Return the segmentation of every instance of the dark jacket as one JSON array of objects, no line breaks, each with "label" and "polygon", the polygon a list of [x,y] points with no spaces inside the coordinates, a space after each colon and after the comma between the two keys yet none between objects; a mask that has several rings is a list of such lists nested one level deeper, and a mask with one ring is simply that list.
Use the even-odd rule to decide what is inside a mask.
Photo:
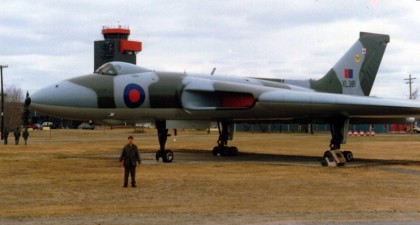
[{"label": "dark jacket", "polygon": [[22,134],[22,135],[24,139],[28,139],[29,135],[29,133],[26,129]]},{"label": "dark jacket", "polygon": [[20,138],[21,134],[20,130],[16,129],[14,132],[14,135],[16,139]]},{"label": "dark jacket", "polygon": [[124,166],[126,167],[130,167],[134,166],[134,168],[137,164],[138,163],[136,162],[141,163],[141,160],[137,146],[134,144],[133,143],[131,147],[127,144],[123,149],[121,155],[119,159],[120,162],[124,161]]}]

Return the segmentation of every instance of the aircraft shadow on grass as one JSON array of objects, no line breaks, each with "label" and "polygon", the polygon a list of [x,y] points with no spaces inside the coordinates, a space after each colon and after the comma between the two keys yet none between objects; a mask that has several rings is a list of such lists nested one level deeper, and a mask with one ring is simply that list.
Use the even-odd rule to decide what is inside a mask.
[{"label": "aircraft shadow on grass", "polygon": [[[179,159],[183,160],[212,161],[235,162],[244,162],[267,163],[284,163],[293,165],[294,163],[299,164],[317,164],[323,161],[321,157],[310,156],[278,154],[258,153],[251,153],[241,152],[238,156],[234,157],[219,157],[211,155],[211,153],[207,151],[197,150],[181,150],[177,151],[180,155]],[[373,159],[355,158],[354,162],[347,164],[351,167],[376,166],[383,166],[385,165],[390,166],[394,165],[415,166],[420,166],[420,160],[399,160],[377,159]]]}]

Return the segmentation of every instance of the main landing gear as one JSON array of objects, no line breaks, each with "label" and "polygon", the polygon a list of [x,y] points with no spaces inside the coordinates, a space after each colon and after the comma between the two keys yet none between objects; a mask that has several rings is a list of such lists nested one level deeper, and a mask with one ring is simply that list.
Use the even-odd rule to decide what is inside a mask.
[{"label": "main landing gear", "polygon": [[228,141],[228,140],[232,140],[233,130],[233,124],[226,122],[222,121],[224,122],[217,122],[219,134],[219,138],[217,142],[218,145],[213,148],[213,155],[217,156],[221,155],[222,156],[237,156],[239,152],[237,147],[233,146],[229,147],[228,145],[227,147]]},{"label": "main landing gear", "polygon": [[339,118],[334,118],[330,124],[331,135],[332,137],[329,147],[331,148],[324,153],[325,165],[329,165],[334,164],[340,166],[344,165],[347,162],[351,162],[354,160],[352,151],[340,151],[341,144],[345,144],[347,139],[347,133],[349,125],[349,119],[345,117],[337,117]]},{"label": "main landing gear", "polygon": [[166,140],[167,142],[168,129],[166,129],[166,121],[164,120],[160,121],[156,121],[156,125],[159,142],[160,148],[161,149],[156,152],[156,159],[158,162],[161,157],[164,163],[170,163],[173,161],[174,157],[174,153],[170,150],[166,150],[165,148]]}]

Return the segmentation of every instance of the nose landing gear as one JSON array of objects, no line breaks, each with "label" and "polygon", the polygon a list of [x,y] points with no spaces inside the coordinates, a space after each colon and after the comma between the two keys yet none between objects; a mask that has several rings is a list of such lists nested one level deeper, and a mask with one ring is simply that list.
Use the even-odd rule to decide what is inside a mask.
[{"label": "nose landing gear", "polygon": [[174,157],[174,153],[170,150],[166,150],[165,147],[167,139],[168,131],[168,129],[166,129],[166,121],[164,120],[160,121],[156,121],[156,125],[159,142],[160,148],[161,149],[157,151],[155,156],[157,161],[161,158],[164,163],[170,163],[173,161]]}]

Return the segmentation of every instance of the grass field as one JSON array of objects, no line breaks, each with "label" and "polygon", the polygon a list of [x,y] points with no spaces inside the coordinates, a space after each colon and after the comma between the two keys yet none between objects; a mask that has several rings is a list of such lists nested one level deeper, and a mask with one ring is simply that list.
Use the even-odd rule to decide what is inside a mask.
[{"label": "grass field", "polygon": [[[144,133],[134,133],[130,130],[101,130],[91,131],[71,130],[31,131],[29,145],[0,145],[0,224],[286,224],[364,222],[420,222],[420,135],[387,135],[372,137],[350,137],[345,149],[352,150],[357,162],[340,168],[321,167],[318,161],[328,145],[330,138],[328,134],[260,134],[238,133],[231,144],[237,146],[242,154],[237,158],[214,157],[209,150],[215,145],[217,133],[180,131],[177,137],[169,137],[167,147],[175,152],[175,161],[171,164],[156,163],[153,158],[158,146],[154,130],[148,130]],[[117,158],[129,134],[135,136],[135,143],[139,146],[144,163],[138,170],[139,189],[122,189],[123,169],[117,166]]]}]

